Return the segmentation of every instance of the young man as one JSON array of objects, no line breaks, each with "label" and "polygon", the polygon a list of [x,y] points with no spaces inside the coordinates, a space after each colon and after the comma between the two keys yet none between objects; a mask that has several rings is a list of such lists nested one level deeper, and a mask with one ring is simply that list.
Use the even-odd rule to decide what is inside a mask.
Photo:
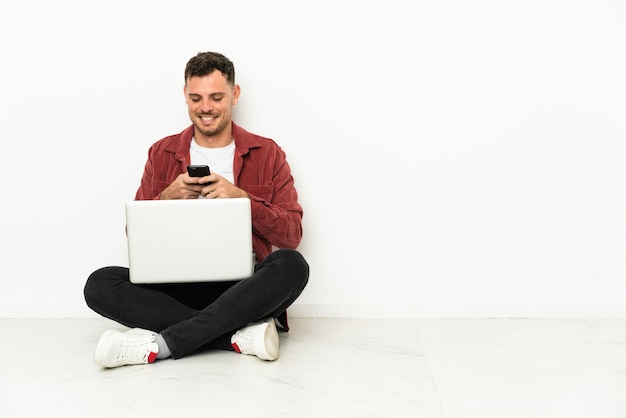
[{"label": "young man", "polygon": [[[220,53],[204,52],[190,59],[186,66],[184,92],[192,125],[180,133],[161,139],[150,148],[147,162],[135,199],[249,198],[251,203],[253,230],[253,248],[257,261],[254,274],[246,280],[232,282],[150,285],[138,285],[130,282],[128,268],[113,266],[100,269],[90,275],[84,289],[85,299],[89,307],[100,314],[133,329],[124,333],[113,330],[105,332],[98,342],[94,359],[97,364],[104,368],[150,363],[163,358],[180,358],[199,349],[218,348],[256,356],[264,360],[276,360],[279,355],[279,340],[274,317],[284,330],[288,330],[286,310],[299,296],[308,282],[309,267],[302,255],[295,250],[302,237],[302,209],[298,202],[294,182],[283,150],[272,140],[248,132],[231,121],[232,109],[239,99],[241,87],[235,83],[235,70],[232,62]],[[210,166],[211,175],[203,177],[190,177],[185,169],[192,164]]]}]

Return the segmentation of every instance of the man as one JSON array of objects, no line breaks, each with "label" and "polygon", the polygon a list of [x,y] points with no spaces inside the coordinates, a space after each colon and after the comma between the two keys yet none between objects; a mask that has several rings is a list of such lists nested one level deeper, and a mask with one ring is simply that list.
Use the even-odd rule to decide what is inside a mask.
[{"label": "man", "polygon": [[[104,333],[97,344],[94,362],[104,368],[151,363],[158,359],[182,357],[199,349],[218,348],[256,356],[264,360],[276,360],[279,356],[279,341],[275,318],[284,331],[288,331],[286,310],[299,296],[308,282],[309,267],[302,255],[295,250],[302,237],[302,209],[298,202],[294,182],[283,150],[272,140],[248,132],[232,122],[232,110],[239,100],[240,86],[235,83],[234,63],[220,53],[204,52],[190,59],[186,66],[184,92],[192,125],[180,133],[158,140],[150,149],[136,200],[216,198],[250,198],[253,228],[253,248],[257,262],[254,274],[248,279],[232,282],[150,285],[140,285],[129,282],[129,268],[113,266],[100,269],[90,275],[84,289],[85,299],[89,307],[100,314],[133,329],[123,333],[112,329]],[[204,177],[190,177],[186,170],[188,165],[205,165],[211,167],[211,174]]]}]

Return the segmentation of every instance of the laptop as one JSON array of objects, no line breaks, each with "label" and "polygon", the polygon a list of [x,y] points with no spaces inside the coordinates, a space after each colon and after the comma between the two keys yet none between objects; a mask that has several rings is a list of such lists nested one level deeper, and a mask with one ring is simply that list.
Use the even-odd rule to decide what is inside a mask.
[{"label": "laptop", "polygon": [[130,281],[137,284],[182,283],[239,280],[250,277],[254,271],[254,261],[252,245],[252,228],[250,200],[246,198],[225,198],[221,199],[143,200],[126,202],[127,235]]}]

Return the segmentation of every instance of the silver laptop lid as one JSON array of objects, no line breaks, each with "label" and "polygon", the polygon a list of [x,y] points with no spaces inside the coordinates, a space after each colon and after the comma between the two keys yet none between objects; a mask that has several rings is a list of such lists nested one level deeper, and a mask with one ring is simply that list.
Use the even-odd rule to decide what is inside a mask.
[{"label": "silver laptop lid", "polygon": [[130,201],[126,203],[126,213],[130,280],[134,283],[173,283],[184,282],[239,280],[251,276],[254,270],[254,263],[252,245],[252,229],[250,201],[246,198],[206,199],[143,201]]}]

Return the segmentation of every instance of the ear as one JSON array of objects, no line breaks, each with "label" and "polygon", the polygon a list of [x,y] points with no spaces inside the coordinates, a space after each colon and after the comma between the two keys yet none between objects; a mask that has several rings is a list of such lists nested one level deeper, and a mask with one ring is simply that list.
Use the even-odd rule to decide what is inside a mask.
[{"label": "ear", "polygon": [[237,83],[233,88],[233,105],[236,105],[238,101],[240,94],[240,87]]}]

